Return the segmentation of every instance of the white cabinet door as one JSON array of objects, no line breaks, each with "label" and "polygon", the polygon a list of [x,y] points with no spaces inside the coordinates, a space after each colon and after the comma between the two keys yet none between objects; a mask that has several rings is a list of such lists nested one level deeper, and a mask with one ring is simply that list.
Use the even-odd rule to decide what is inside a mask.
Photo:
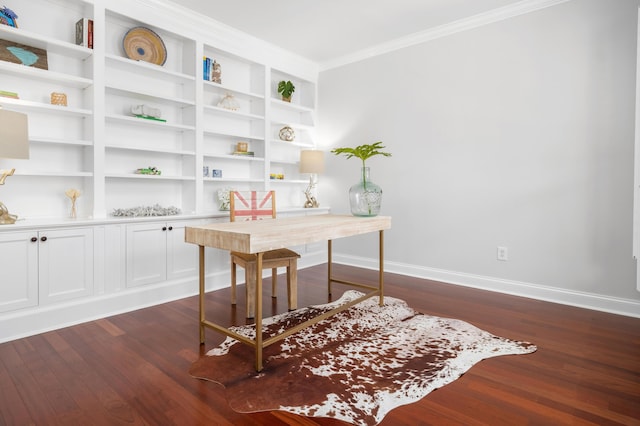
[{"label": "white cabinet door", "polygon": [[94,267],[93,246],[93,228],[72,228],[68,229],[41,231],[38,233],[39,269],[39,289],[40,305],[81,297],[92,295],[94,288],[93,271]]},{"label": "white cabinet door", "polygon": [[197,278],[199,269],[198,254],[198,246],[185,242],[184,238],[186,226],[194,222],[183,221],[178,222],[170,222],[167,226],[167,279],[173,279],[191,276]]},{"label": "white cabinet door", "polygon": [[167,232],[167,225],[163,223],[147,223],[143,224],[127,225],[127,247],[126,245],[127,259],[126,274],[127,278],[126,287],[132,287],[165,281],[167,276],[166,272],[167,268],[166,262]]},{"label": "white cabinet door", "polygon": [[[197,279],[199,271],[198,246],[184,241],[185,227],[199,225],[216,221],[216,219],[197,219],[180,221],[137,224],[128,224],[126,231],[126,246],[127,260],[126,265],[127,287],[132,287],[185,278]],[[227,267],[228,263],[228,252],[209,248],[206,252],[207,274]]]},{"label": "white cabinet door", "polygon": [[27,307],[36,306],[38,302],[38,246],[37,241],[31,241],[32,238],[36,238],[36,234],[31,232],[0,233],[0,269],[1,273],[0,288],[0,312],[4,312]]}]

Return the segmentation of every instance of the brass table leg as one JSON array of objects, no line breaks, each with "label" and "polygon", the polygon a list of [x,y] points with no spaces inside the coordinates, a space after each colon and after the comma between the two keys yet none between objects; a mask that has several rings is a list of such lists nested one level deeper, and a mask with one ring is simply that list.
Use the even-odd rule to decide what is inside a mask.
[{"label": "brass table leg", "polygon": [[379,234],[379,294],[379,304],[381,307],[384,303],[384,243],[384,231],[380,229]]},{"label": "brass table leg", "polygon": [[205,318],[204,298],[205,294],[205,246],[199,246],[199,322],[200,344],[205,344],[205,324],[204,326]]},{"label": "brass table leg", "polygon": [[258,372],[263,369],[263,346],[262,323],[262,275],[263,253],[257,253],[256,267],[255,294],[256,299],[255,308],[255,350],[256,352],[255,367]]},{"label": "brass table leg", "polygon": [[332,288],[331,284],[332,280],[332,240],[328,240],[328,262],[327,260],[328,266],[328,295],[331,296],[332,292]]}]

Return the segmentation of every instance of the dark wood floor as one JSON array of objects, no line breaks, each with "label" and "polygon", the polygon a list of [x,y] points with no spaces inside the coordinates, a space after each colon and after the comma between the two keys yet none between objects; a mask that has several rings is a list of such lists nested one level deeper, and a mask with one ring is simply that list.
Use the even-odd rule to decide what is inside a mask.
[{"label": "dark wood floor", "polygon": [[[640,425],[640,319],[631,318],[390,274],[385,274],[386,295],[406,299],[412,307],[428,314],[462,319],[500,336],[530,341],[538,345],[537,353],[523,356],[503,356],[482,361],[455,382],[435,391],[419,402],[398,408],[387,415],[381,425],[561,425],[566,424],[621,425]],[[194,379],[187,374],[189,366],[204,352],[222,341],[222,336],[207,330],[207,344],[203,348],[198,344],[197,297],[190,298],[6,343],[0,345],[0,425],[341,425],[345,423],[327,419],[308,419],[279,412],[240,415],[229,409],[221,388],[215,384]],[[299,271],[299,306],[327,302],[325,265]],[[208,293],[207,317],[220,322],[244,324],[244,304],[232,310],[229,304],[229,290]],[[372,271],[337,265],[334,270],[345,278],[375,282],[377,274]],[[277,302],[272,302],[267,289],[265,316],[282,312],[287,308],[283,285]],[[341,295],[346,287],[335,284],[334,300]]]}]

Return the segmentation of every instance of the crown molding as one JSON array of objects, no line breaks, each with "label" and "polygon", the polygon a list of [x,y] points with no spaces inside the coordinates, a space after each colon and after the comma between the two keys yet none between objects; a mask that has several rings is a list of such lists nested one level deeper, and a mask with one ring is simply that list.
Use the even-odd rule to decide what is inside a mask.
[{"label": "crown molding", "polygon": [[524,0],[512,5],[506,6],[422,31],[368,48],[324,62],[320,64],[320,72],[368,59],[377,56],[451,35],[497,22],[508,19],[567,2],[573,0]]},{"label": "crown molding", "polygon": [[93,0],[109,3],[109,8],[116,10],[130,10],[134,9],[145,16],[135,16],[138,20],[147,21],[152,17],[161,22],[163,29],[215,46],[228,53],[279,69],[286,69],[301,78],[315,81],[320,65],[316,62],[249,34],[220,21],[180,5],[178,0]]}]

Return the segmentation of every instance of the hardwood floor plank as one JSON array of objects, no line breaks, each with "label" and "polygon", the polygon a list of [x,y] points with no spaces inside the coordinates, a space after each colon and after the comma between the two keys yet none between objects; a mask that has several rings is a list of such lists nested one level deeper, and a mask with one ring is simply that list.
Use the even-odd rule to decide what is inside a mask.
[{"label": "hardwood floor plank", "polygon": [[30,417],[28,409],[25,403],[19,394],[18,390],[13,381],[5,365],[2,361],[2,354],[8,351],[0,351],[0,407],[11,407],[11,410],[3,410],[0,408],[0,426],[19,424],[20,419],[25,419]]},{"label": "hardwood floor plank", "polygon": [[[534,342],[539,348],[536,353],[523,356],[505,356],[482,361],[457,380],[415,403],[400,407],[388,414],[381,425],[540,425],[555,424],[640,425],[640,319],[626,317],[392,274],[385,274],[386,295],[407,300],[412,307],[427,314],[460,319],[500,336]],[[345,423],[333,419],[305,418],[282,412],[239,414],[229,408],[221,386],[192,378],[188,373],[190,365],[207,351],[225,340],[221,334],[207,330],[205,345],[199,346],[197,297],[185,299],[6,343],[0,345],[0,425],[248,425],[308,425],[339,426]],[[348,287],[335,283],[332,298],[326,295],[326,264],[299,271],[299,305],[319,304],[338,299]],[[229,325],[246,324],[244,298],[240,296],[236,307],[231,308],[229,288],[206,294],[207,318]],[[335,273],[346,280],[377,282],[377,272],[335,264]],[[277,299],[272,299],[269,291],[265,292],[265,317],[287,311],[286,286],[279,286]]]}]

